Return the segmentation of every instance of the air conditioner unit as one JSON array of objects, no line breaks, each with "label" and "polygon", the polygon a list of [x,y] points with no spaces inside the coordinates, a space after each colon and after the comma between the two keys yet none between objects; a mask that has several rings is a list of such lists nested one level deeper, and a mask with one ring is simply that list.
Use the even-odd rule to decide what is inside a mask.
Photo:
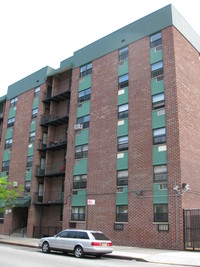
[{"label": "air conditioner unit", "polygon": [[75,132],[77,130],[79,130],[83,129],[83,125],[81,124],[75,124],[74,127]]},{"label": "air conditioner unit", "polygon": [[18,182],[16,181],[13,182],[13,187],[16,187],[14,188],[18,187]]}]

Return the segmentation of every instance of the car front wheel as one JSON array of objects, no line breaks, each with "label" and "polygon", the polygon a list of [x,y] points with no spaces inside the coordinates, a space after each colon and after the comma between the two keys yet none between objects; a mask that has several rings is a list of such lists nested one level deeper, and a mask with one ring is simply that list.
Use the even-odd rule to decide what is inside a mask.
[{"label": "car front wheel", "polygon": [[45,253],[49,253],[50,252],[50,248],[49,243],[45,241],[42,246],[42,251]]},{"label": "car front wheel", "polygon": [[80,246],[76,246],[74,250],[74,253],[75,257],[79,258],[83,257],[84,253],[82,247]]}]

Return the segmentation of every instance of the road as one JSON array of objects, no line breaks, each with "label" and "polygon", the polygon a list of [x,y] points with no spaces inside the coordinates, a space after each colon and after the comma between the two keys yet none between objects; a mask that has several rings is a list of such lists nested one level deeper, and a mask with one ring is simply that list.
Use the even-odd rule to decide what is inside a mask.
[{"label": "road", "polygon": [[46,254],[42,253],[40,249],[17,246],[10,245],[0,244],[0,266],[3,267],[68,267],[66,266],[73,267],[116,267],[120,267],[124,266],[129,267],[179,267],[175,265],[167,265],[151,263],[147,263],[132,261],[123,260],[115,259],[104,257],[98,259],[94,257],[87,257],[80,259],[75,258],[73,255],[65,255],[61,253],[54,253]]}]

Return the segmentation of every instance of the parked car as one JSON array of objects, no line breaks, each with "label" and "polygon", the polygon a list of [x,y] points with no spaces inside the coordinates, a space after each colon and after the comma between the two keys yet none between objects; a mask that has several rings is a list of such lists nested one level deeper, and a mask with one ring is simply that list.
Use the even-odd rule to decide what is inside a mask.
[{"label": "parked car", "polygon": [[82,257],[86,254],[95,255],[96,257],[100,257],[105,254],[110,253],[113,251],[112,247],[112,243],[103,233],[99,231],[79,230],[66,229],[62,231],[53,237],[46,237],[42,238],[39,242],[39,247],[41,247],[44,253],[48,253],[52,250],[57,251],[68,252],[72,252],[78,258]]}]

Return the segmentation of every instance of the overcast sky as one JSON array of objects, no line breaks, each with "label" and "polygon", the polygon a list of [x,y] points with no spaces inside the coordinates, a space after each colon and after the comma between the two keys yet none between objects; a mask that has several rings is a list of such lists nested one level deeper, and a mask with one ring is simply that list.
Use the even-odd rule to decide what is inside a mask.
[{"label": "overcast sky", "polygon": [[200,0],[194,0],[187,1],[181,0],[172,0],[170,1],[164,0],[89,0],[0,0],[0,38],[1,42],[0,49],[0,97],[6,94],[8,86],[38,70],[48,65],[53,68],[59,68],[60,61],[72,56],[75,51],[135,21],[171,3],[200,36]]}]

